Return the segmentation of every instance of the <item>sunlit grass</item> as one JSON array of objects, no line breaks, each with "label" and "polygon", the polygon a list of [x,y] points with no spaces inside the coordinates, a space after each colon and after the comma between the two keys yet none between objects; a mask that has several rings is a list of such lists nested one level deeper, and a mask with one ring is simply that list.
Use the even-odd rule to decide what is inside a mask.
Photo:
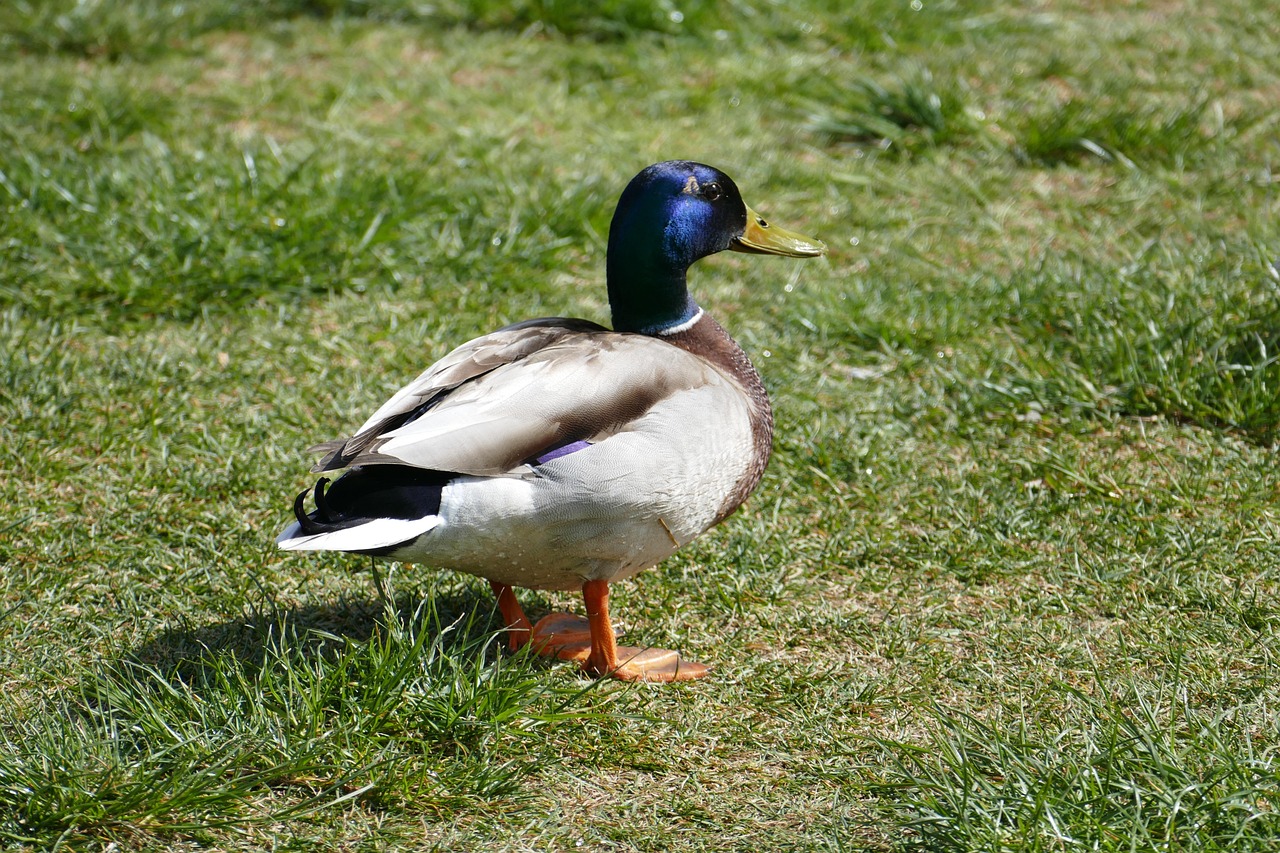
[{"label": "sunlit grass", "polygon": [[[1274,446],[1280,421],[1274,14],[1256,0],[1214,6],[861,2],[576,3],[17,0],[0,13],[0,837],[30,849],[282,849],[301,846],[473,849],[1265,850],[1275,842],[1280,523]],[[724,167],[762,214],[829,243],[827,259],[801,263],[725,254],[694,267],[694,294],[745,345],[767,382],[778,422],[774,457],[759,493],[721,528],[613,593],[628,641],[672,646],[715,667],[709,681],[672,688],[590,685],[570,666],[506,655],[483,581],[392,564],[392,605],[377,597],[361,558],[280,554],[270,544],[308,478],[307,445],[348,432],[371,408],[451,346],[511,321],[555,314],[607,321],[602,255],[616,193],[646,163],[687,156]],[[526,593],[530,615],[582,606],[574,595]]]},{"label": "sunlit grass", "polygon": [[879,789],[907,829],[904,848],[927,850],[1151,850],[1224,851],[1269,849],[1280,832],[1280,817],[1271,806],[1280,787],[1280,758],[1274,748],[1257,749],[1247,721],[1270,712],[1250,705],[1205,713],[1185,694],[1147,696],[1133,691],[1103,697],[1061,684],[1066,720],[1028,720],[1024,709],[1009,709],[1012,726],[937,707],[931,710],[936,726],[926,745],[886,741],[890,764]]},{"label": "sunlit grass", "polygon": [[[5,720],[6,745],[0,760],[0,837],[19,843],[54,839],[73,846],[88,841],[132,842],[152,834],[216,838],[208,833],[350,807],[454,813],[471,808],[508,811],[523,798],[521,780],[549,759],[533,759],[520,744],[541,729],[582,717],[573,688],[557,687],[530,655],[505,658],[496,652],[501,640],[485,630],[475,611],[444,625],[428,597],[403,619],[393,608],[385,611],[362,640],[300,625],[288,614],[257,613],[231,634],[235,644],[202,650],[198,657],[155,663],[126,659],[85,675],[80,684],[51,690],[41,700],[45,713]],[[173,636],[164,645],[187,643]]]},{"label": "sunlit grass", "polygon": [[908,76],[885,83],[867,78],[852,81],[846,86],[836,86],[823,102],[816,103],[808,125],[819,136],[832,142],[868,145],[892,151],[895,146],[907,150],[914,147],[942,145],[979,134],[978,122],[968,113],[969,107],[957,81],[936,82],[928,69],[914,69]]}]

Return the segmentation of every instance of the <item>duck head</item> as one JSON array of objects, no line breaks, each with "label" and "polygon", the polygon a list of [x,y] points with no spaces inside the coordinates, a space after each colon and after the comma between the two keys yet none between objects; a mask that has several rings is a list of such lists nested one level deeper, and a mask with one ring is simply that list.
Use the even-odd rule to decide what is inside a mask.
[{"label": "duck head", "polygon": [[800,258],[819,256],[827,250],[823,242],[774,226],[746,205],[734,181],[716,168],[691,161],[666,161],[645,168],[629,183],[620,198],[610,226],[607,263],[609,297],[615,330],[659,334],[691,321],[700,309],[687,292],[686,276],[689,266],[701,258],[726,250]]}]

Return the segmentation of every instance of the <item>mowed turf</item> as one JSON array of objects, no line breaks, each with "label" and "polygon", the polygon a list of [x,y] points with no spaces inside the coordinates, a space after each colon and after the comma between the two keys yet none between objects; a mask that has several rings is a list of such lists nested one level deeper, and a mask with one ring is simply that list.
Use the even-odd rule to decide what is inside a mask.
[{"label": "mowed turf", "polygon": [[[1270,4],[1257,1],[1046,4],[821,2],[570,3],[15,0],[0,12],[0,840],[17,849],[976,850],[1271,850],[1279,836],[1280,423],[1279,38]],[[751,353],[772,394],[778,422],[774,458],[759,491],[736,516],[664,564],[615,589],[615,613],[632,644],[671,646],[715,667],[707,681],[677,686],[593,684],[571,667],[505,653],[486,583],[426,567],[382,564],[380,593],[366,558],[278,553],[271,543],[309,479],[306,446],[350,431],[389,394],[454,345],[510,321],[553,314],[607,321],[603,249],[614,201],[640,167],[670,157],[704,160],[728,171],[756,210],[831,246],[820,262],[719,255],[693,268],[693,292]],[[572,594],[524,593],[531,615],[581,605]]]}]

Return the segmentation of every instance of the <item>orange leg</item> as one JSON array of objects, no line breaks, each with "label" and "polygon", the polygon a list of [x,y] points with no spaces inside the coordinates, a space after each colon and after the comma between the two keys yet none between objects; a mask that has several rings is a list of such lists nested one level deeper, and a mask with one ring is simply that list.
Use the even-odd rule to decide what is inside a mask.
[{"label": "orange leg", "polygon": [[709,671],[704,665],[681,659],[678,653],[672,650],[618,646],[608,615],[608,581],[590,580],[584,583],[583,594],[589,619],[558,613],[546,615],[533,629],[533,642],[541,654],[557,656],[562,659],[580,661],[588,672],[597,676],[606,676],[629,681],[639,680],[665,682],[700,678]]},{"label": "orange leg", "polygon": [[618,668],[616,638],[610,623],[608,612],[608,582],[603,580],[589,580],[584,583],[583,590],[589,626],[591,649],[585,668],[594,675],[601,676],[613,674]]},{"label": "orange leg", "polygon": [[525,645],[529,640],[532,628],[530,623],[510,586],[490,580],[491,587],[496,595],[505,626],[509,632],[508,642],[510,651],[516,651]]}]

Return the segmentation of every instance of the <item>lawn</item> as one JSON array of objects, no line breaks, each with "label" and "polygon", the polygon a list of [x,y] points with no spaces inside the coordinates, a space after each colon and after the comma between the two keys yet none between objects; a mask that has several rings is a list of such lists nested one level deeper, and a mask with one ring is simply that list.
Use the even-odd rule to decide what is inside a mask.
[{"label": "lawn", "polygon": [[[376,0],[7,0],[0,14],[0,839],[14,849],[1273,851],[1280,835],[1280,369],[1280,28],[1264,0],[1036,3],[723,0],[603,3]],[[761,214],[829,243],[819,262],[718,255],[693,269],[693,292],[751,353],[771,392],[778,422],[773,461],[759,490],[737,515],[660,566],[614,588],[614,614],[632,644],[674,647],[715,668],[705,681],[671,686],[591,683],[570,666],[504,652],[486,583],[423,566],[381,564],[379,589],[365,557],[278,553],[272,542],[310,478],[308,445],[350,432],[385,397],[454,345],[511,321],[554,314],[606,321],[604,245],[617,193],[643,165],[677,157],[723,167]],[[571,594],[524,593],[531,616],[581,603]]]}]

